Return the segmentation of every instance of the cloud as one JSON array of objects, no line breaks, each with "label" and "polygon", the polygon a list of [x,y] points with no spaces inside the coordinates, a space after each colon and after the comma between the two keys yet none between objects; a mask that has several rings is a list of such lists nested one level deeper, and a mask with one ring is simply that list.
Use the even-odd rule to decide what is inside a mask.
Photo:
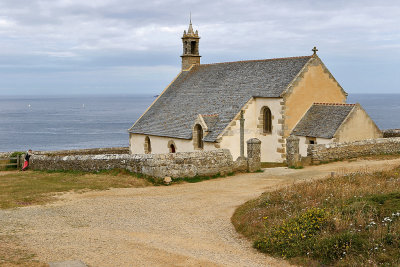
[{"label": "cloud", "polygon": [[[400,5],[395,1],[376,1],[364,0],[346,1],[338,0],[328,1],[294,0],[278,1],[260,0],[184,1],[159,0],[144,1],[101,0],[93,1],[69,0],[1,0],[0,8],[0,69],[7,73],[13,73],[21,79],[31,79],[33,74],[43,77],[50,73],[58,73],[57,78],[60,85],[67,83],[73,73],[88,73],[92,71],[110,72],[109,79],[115,79],[115,70],[121,68],[144,68],[147,74],[142,77],[154,76],[147,81],[137,76],[123,78],[139,87],[154,88],[155,91],[164,89],[159,87],[162,82],[169,83],[169,81],[158,79],[159,66],[167,66],[171,70],[179,70],[181,49],[181,37],[183,30],[187,28],[189,11],[191,11],[194,27],[199,30],[201,36],[200,47],[203,62],[214,62],[288,56],[308,55],[314,45],[318,45],[320,57],[330,59],[326,64],[335,70],[339,65],[346,70],[346,62],[351,62],[353,69],[361,59],[368,59],[371,65],[382,57],[397,61],[400,56],[399,52],[400,34],[398,28],[400,21]],[[51,84],[34,79],[38,93],[50,91],[46,88],[57,87],[57,80],[53,80]],[[95,84],[86,80],[90,76],[80,75],[76,79],[76,83]],[[345,75],[355,69],[340,72],[338,79],[352,79],[351,75]],[[396,80],[381,73],[376,79]],[[16,90],[24,91],[24,87],[15,85]],[[389,91],[396,90],[394,86],[387,86]],[[356,92],[364,88],[354,88]],[[130,72],[121,72],[128,76]],[[0,95],[4,87],[0,86]],[[367,73],[367,77],[374,76]]]}]

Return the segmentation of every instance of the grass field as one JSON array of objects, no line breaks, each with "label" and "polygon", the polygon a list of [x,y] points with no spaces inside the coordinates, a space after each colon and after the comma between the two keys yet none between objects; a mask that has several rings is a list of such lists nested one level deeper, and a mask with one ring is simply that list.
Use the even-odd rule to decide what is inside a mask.
[{"label": "grass field", "polygon": [[237,231],[254,241],[254,246],[261,251],[274,256],[288,259],[291,263],[310,266],[400,266],[400,167],[391,171],[371,173],[356,173],[300,184],[296,184],[280,190],[265,193],[257,199],[248,202],[238,208],[231,219]]},{"label": "grass field", "polygon": [[72,172],[52,172],[32,171],[20,172],[16,171],[10,172],[0,172],[0,208],[4,209],[46,203],[55,200],[54,196],[60,193],[69,191],[104,190],[111,188],[115,188],[142,187],[152,185],[149,181],[135,176],[135,175],[123,170],[115,170],[111,171],[106,171],[98,173]]}]

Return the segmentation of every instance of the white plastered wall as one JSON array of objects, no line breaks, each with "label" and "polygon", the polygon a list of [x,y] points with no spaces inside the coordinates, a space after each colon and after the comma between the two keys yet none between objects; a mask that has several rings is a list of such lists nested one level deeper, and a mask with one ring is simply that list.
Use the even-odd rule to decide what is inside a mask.
[{"label": "white plastered wall", "polygon": [[[138,134],[134,134],[130,133],[130,152],[133,154],[143,154],[145,153],[144,149],[145,137],[149,136],[151,145],[151,154],[169,153],[168,143],[172,140],[175,144],[176,152],[190,152],[199,151],[194,149],[193,142],[192,140],[180,139],[172,138]],[[203,150],[216,150],[214,143],[204,142],[204,146]]]},{"label": "white plastered wall", "polygon": [[[299,140],[299,152],[302,157],[306,157],[307,155],[307,151],[308,147],[307,138],[303,136],[298,136]],[[320,138],[316,138],[316,144],[325,144],[332,143],[333,141],[333,139]]]},{"label": "white plastered wall", "polygon": [[[248,102],[247,106],[244,107],[244,117],[245,121],[244,128],[245,128],[244,135],[245,133],[244,139],[245,143],[244,156],[247,156],[247,145],[246,141],[252,138],[258,138],[261,142],[261,162],[283,162],[284,159],[281,157],[281,153],[276,152],[278,148],[282,148],[281,144],[278,140],[282,137],[278,134],[282,129],[282,125],[278,124],[278,120],[282,119],[281,110],[282,107],[280,103],[283,100],[280,98],[254,98]],[[220,148],[226,148],[230,150],[234,160],[236,160],[240,155],[240,116],[237,116],[235,121],[228,127],[226,132],[223,135],[220,144]],[[272,117],[272,134],[262,134],[263,129],[257,127],[260,126],[259,118],[261,113],[261,109],[266,106],[270,108]]]}]

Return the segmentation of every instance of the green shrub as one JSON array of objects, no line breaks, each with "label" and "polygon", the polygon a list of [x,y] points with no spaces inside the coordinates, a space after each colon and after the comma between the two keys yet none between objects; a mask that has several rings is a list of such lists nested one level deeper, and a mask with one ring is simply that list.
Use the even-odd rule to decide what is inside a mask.
[{"label": "green shrub", "polygon": [[324,209],[316,208],[311,208],[294,218],[286,220],[280,225],[268,229],[268,223],[266,223],[267,232],[265,236],[262,240],[255,243],[255,247],[265,252],[290,258],[304,254],[306,241],[312,238],[326,226],[328,222],[329,214]]},{"label": "green shrub", "polygon": [[359,234],[347,232],[343,232],[341,233],[335,234],[319,239],[315,244],[312,251],[310,253],[311,257],[321,260],[324,264],[331,264],[336,261],[340,259],[345,258],[346,256],[355,252],[359,253],[365,250],[367,243],[367,239],[363,236]]}]

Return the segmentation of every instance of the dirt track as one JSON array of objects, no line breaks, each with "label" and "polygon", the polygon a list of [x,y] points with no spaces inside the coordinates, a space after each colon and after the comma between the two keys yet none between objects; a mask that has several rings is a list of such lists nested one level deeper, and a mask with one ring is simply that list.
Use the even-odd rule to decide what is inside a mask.
[{"label": "dirt track", "polygon": [[287,266],[285,262],[265,256],[251,248],[251,244],[236,233],[230,221],[235,208],[246,201],[256,197],[263,192],[298,181],[325,177],[333,171],[337,173],[371,170],[379,170],[400,165],[400,158],[395,160],[377,161],[340,162],[294,170],[285,168],[266,169],[264,173],[244,174],[197,183],[168,186],[125,189],[114,189],[106,191],[77,194],[70,193],[63,196],[61,200],[53,204],[0,211],[0,224],[7,226],[7,231],[14,232],[22,239],[26,247],[37,254],[40,261],[49,262],[78,259],[91,266]]}]

